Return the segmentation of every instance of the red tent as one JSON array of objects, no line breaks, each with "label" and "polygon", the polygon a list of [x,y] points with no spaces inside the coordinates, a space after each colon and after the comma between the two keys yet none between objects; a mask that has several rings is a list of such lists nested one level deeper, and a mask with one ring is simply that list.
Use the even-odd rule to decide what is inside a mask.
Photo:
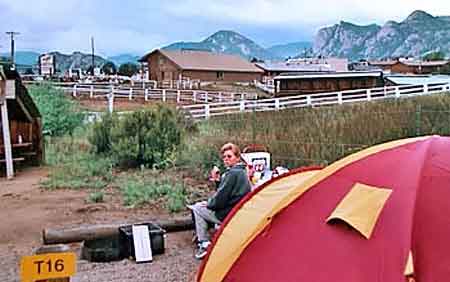
[{"label": "red tent", "polygon": [[409,275],[419,282],[450,281],[450,138],[433,136],[394,141],[367,149],[347,157],[319,171],[299,172],[289,174],[267,184],[240,203],[227,218],[218,233],[198,274],[198,281],[205,282],[230,281],[336,282],[404,282]]}]

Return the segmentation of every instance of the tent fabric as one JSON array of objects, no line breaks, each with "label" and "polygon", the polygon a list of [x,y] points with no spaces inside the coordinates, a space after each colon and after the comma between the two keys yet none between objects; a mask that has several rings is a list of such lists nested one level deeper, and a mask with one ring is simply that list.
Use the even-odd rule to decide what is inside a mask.
[{"label": "tent fabric", "polygon": [[[279,181],[272,182],[249,197],[227,217],[198,273],[198,281],[313,281],[317,282],[334,281],[381,281],[385,282],[404,281],[406,272],[411,272],[408,262],[410,252],[415,280],[423,282],[444,281],[450,277],[450,245],[448,241],[450,232],[450,137],[431,136],[394,141],[369,148],[340,160],[298,183],[283,182],[288,189],[269,210],[264,210],[266,217],[250,221],[248,215],[254,216],[250,210],[240,214],[241,207],[251,208],[252,199],[265,190],[270,191]],[[370,239],[366,239],[357,231],[351,228],[338,228],[325,222],[357,182],[374,187],[382,187],[393,191],[384,203],[372,232]],[[235,233],[240,233],[238,240]]]},{"label": "tent fabric", "polygon": [[328,217],[327,222],[332,222],[337,219],[342,220],[360,232],[366,239],[370,238],[380,213],[392,191],[389,189],[380,188],[362,184],[360,183],[356,183],[351,190],[339,204],[330,216]]}]

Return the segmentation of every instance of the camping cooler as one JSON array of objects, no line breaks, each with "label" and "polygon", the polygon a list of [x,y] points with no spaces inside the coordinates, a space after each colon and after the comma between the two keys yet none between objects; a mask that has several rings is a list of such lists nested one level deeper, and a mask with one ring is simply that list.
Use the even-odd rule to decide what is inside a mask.
[{"label": "camping cooler", "polygon": [[[132,229],[132,225],[125,226],[119,227],[119,237],[120,251],[121,257],[127,258],[131,258],[135,259],[135,253],[133,239]],[[152,223],[144,223],[136,225],[147,225],[149,230],[149,234],[152,252],[152,255],[164,254],[165,249],[164,239],[165,235],[165,231],[157,225]]]}]

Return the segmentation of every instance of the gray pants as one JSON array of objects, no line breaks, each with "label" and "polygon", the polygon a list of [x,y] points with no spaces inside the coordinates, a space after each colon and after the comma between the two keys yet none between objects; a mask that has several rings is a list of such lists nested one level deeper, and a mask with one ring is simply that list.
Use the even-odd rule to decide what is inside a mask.
[{"label": "gray pants", "polygon": [[205,200],[202,202],[198,202],[188,207],[193,211],[195,219],[195,224],[196,234],[199,242],[207,241],[211,240],[208,232],[208,223],[221,224],[221,221],[215,216],[214,211],[207,208]]}]

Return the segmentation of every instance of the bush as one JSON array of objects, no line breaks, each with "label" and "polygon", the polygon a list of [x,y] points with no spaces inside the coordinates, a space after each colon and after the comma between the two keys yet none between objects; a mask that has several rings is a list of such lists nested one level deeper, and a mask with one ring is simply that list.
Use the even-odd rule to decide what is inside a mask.
[{"label": "bush", "polygon": [[97,191],[89,194],[88,198],[88,202],[91,203],[100,203],[104,202],[104,192],[102,191]]},{"label": "bush", "polygon": [[93,125],[92,132],[88,137],[89,142],[94,146],[94,151],[98,154],[107,153],[111,151],[112,144],[111,137],[111,131],[113,126],[119,122],[116,114],[107,113],[102,116],[100,121],[96,121]]},{"label": "bush", "polygon": [[30,86],[28,89],[42,116],[43,122],[43,131],[53,136],[62,136],[66,134],[72,135],[76,128],[82,125],[84,119],[84,115],[81,111],[79,105],[64,94],[62,90],[57,89],[49,85],[41,85],[37,86]]},{"label": "bush", "polygon": [[164,168],[172,165],[175,159],[175,153],[182,140],[184,124],[180,123],[180,118],[178,113],[175,109],[163,104],[159,104],[154,107],[145,110],[141,110],[118,117],[105,115],[102,120],[94,125],[92,134],[90,141],[94,147],[97,153],[109,153],[121,167],[138,167],[142,165],[152,168]]}]

